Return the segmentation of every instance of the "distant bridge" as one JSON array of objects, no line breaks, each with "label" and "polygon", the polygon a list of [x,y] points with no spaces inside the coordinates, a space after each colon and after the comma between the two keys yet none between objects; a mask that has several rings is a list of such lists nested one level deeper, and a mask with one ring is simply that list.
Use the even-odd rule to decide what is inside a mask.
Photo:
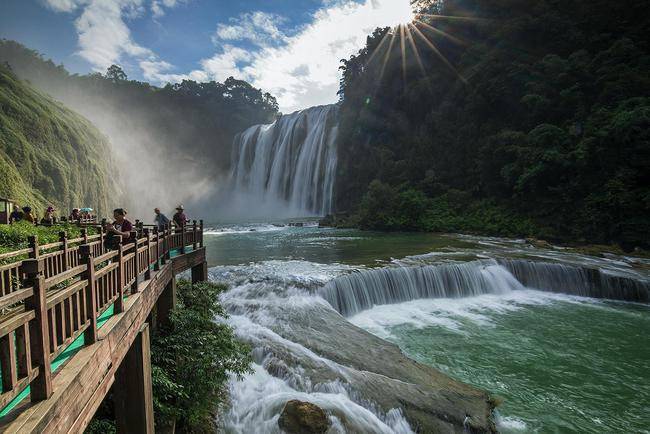
[{"label": "distant bridge", "polygon": [[168,320],[176,301],[175,275],[191,269],[192,282],[207,280],[207,267],[203,237],[203,222],[194,222],[182,229],[137,227],[127,242],[116,250],[105,249],[101,227],[98,235],[89,235],[85,229],[81,238],[69,239],[63,231],[58,242],[41,246],[35,237],[30,238],[28,248],[0,255],[0,373],[2,389],[0,395],[0,431],[25,433],[58,432],[83,432],[108,392],[113,387],[117,428],[119,433],[153,433],[154,429],[149,337],[149,328]]}]

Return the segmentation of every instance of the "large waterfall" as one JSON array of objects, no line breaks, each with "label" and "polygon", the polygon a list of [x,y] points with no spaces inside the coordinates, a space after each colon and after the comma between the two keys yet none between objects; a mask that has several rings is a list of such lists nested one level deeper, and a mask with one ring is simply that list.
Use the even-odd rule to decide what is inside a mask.
[{"label": "large waterfall", "polygon": [[281,117],[269,125],[258,125],[250,128],[237,136],[234,143],[232,166],[232,180],[235,191],[249,195],[260,206],[272,204],[295,213],[325,215],[331,211],[335,172],[337,163],[336,144],[338,107],[335,105],[315,107]]},{"label": "large waterfall", "polygon": [[489,260],[454,264],[390,267],[352,273],[332,280],[320,290],[320,294],[335,309],[344,316],[350,316],[377,305],[393,304],[417,299],[434,298],[457,298],[499,293],[527,288],[592,297],[645,302],[650,301],[650,281],[610,275],[596,269],[551,263],[520,260]]}]

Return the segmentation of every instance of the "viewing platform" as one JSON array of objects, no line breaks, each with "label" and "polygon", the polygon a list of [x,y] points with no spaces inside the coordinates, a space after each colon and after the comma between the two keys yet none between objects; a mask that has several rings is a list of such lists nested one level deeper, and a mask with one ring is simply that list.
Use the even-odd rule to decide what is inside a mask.
[{"label": "viewing platform", "polygon": [[102,226],[97,226],[98,234],[90,236],[85,229],[81,238],[69,239],[63,231],[59,242],[40,245],[35,237],[30,237],[29,248],[0,255],[0,375],[2,383],[0,398],[0,433],[83,432],[109,391],[113,387],[117,431],[121,433],[153,433],[154,427],[149,340],[149,329],[167,321],[176,303],[175,276],[189,270],[193,282],[207,280],[207,267],[203,237],[203,223],[194,222],[181,229],[166,228],[162,231],[140,225],[127,241],[114,251],[104,247]]}]

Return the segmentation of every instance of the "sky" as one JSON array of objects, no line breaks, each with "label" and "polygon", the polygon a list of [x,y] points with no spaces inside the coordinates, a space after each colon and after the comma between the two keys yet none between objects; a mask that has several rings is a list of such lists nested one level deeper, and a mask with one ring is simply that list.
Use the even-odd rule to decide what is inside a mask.
[{"label": "sky", "polygon": [[0,38],[15,39],[75,73],[104,72],[112,64],[119,64],[130,78],[160,85],[191,79],[198,81],[222,81],[231,76],[245,80],[277,97],[282,112],[286,113],[316,105],[332,103],[337,100],[340,60],[355,53],[364,46],[366,37],[377,27],[391,26],[411,20],[409,0],[0,0]]}]

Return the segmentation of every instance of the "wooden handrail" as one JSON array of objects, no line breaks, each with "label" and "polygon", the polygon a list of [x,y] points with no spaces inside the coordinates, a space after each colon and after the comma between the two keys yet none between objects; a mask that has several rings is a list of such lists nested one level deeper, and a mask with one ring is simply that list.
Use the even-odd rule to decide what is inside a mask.
[{"label": "wooden handrail", "polygon": [[134,231],[130,239],[113,251],[104,244],[104,233],[89,236],[84,228],[81,237],[69,239],[63,231],[58,242],[39,245],[37,237],[30,237],[30,247],[1,254],[0,259],[21,258],[16,262],[0,265],[0,335],[0,369],[3,388],[0,394],[0,409],[29,385],[32,402],[47,399],[52,393],[52,378],[50,361],[63,352],[72,342],[83,334],[85,343],[91,344],[97,341],[97,318],[113,304],[116,313],[124,312],[124,296],[138,292],[140,282],[152,278],[152,270],[157,271],[169,260],[172,250],[196,249],[203,246],[203,221],[179,228],[146,225],[140,232]]}]

